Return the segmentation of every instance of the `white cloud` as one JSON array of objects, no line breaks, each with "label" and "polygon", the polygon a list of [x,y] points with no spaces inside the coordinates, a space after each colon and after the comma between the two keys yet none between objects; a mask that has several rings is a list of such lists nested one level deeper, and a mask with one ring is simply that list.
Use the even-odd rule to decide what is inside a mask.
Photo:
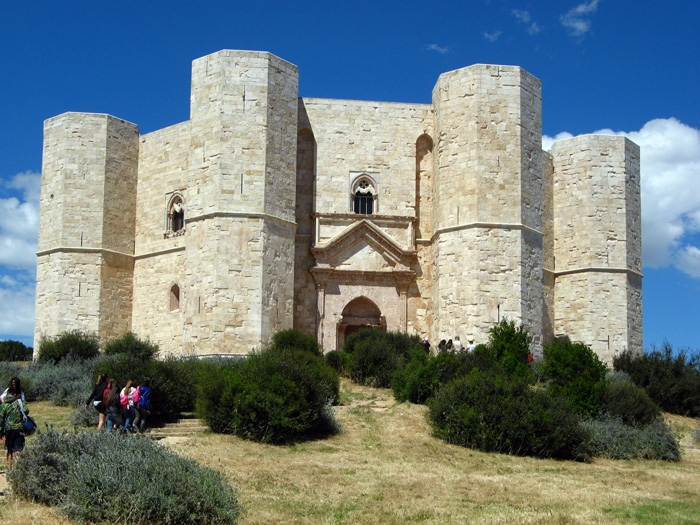
[{"label": "white cloud", "polygon": [[32,271],[36,265],[36,259],[35,255],[37,246],[39,209],[40,179],[40,173],[25,172],[16,175],[9,181],[4,184],[3,193],[7,193],[7,189],[16,190],[21,194],[21,199],[17,197],[0,198],[0,265]]},{"label": "white cloud", "polygon": [[495,30],[490,33],[485,31],[483,34],[485,38],[491,42],[494,42],[498,40],[502,33],[503,32],[499,30]]},{"label": "white cloud", "polygon": [[532,17],[528,10],[521,10],[515,9],[510,12],[516,17],[516,19],[520,22],[527,25],[527,31],[530,35],[534,35],[540,32],[542,28],[538,25],[536,21],[532,21]]},{"label": "white cloud", "polygon": [[0,198],[0,338],[17,337],[31,338],[34,328],[34,305],[39,206],[40,182],[40,173],[24,172],[16,175],[9,180],[0,183],[2,195],[13,194],[5,198]]},{"label": "white cloud", "polygon": [[580,4],[569,11],[560,17],[561,24],[565,27],[575,36],[581,36],[590,31],[591,25],[590,16],[596,12],[598,4],[601,0],[591,0],[590,2]]},{"label": "white cloud", "polygon": [[450,49],[448,46],[439,46],[438,44],[432,43],[434,44],[429,44],[427,47],[428,50],[435,51],[441,54],[445,54],[449,53]]},{"label": "white cloud", "polygon": [[[689,275],[700,279],[700,254],[694,234],[700,231],[700,130],[690,127],[673,118],[648,121],[639,131],[615,132],[609,129],[598,130],[594,133],[621,135],[628,137],[641,147],[642,230],[643,240],[643,264],[648,267],[661,267],[672,265]],[[549,149],[554,141],[573,136],[565,132],[552,137],[543,136],[543,149]]]},{"label": "white cloud", "polygon": [[511,11],[514,16],[521,22],[527,24],[531,21],[531,17],[530,13],[526,10],[519,10],[515,9]]}]

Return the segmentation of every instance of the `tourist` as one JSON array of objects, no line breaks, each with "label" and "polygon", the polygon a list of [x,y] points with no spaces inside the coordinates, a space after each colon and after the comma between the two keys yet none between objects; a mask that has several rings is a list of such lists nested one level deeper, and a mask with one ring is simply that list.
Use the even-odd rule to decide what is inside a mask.
[{"label": "tourist", "polygon": [[463,346],[458,335],[456,335],[455,338],[453,346],[455,354],[456,353],[461,353],[463,350]]},{"label": "tourist", "polygon": [[98,426],[97,429],[101,430],[104,425],[106,420],[104,400],[104,392],[108,386],[107,378],[108,379],[107,374],[99,374],[96,384],[93,390],[85,405],[85,410],[87,410],[91,402],[99,414]]},{"label": "tourist", "polygon": [[148,418],[151,412],[150,397],[151,391],[149,387],[150,383],[150,379],[145,377],[138,388],[137,388],[139,396],[139,401],[135,406],[135,414],[134,425],[142,434],[145,430]]},{"label": "tourist", "polygon": [[110,378],[108,387],[104,392],[104,403],[106,419],[107,431],[110,432],[113,430],[118,428],[119,424],[119,419],[121,412],[121,406],[118,386],[116,380]]},{"label": "tourist", "polygon": [[21,388],[21,383],[19,377],[13,377],[10,382],[10,386],[0,395],[0,402],[4,402],[5,398],[8,394],[10,388],[14,388],[15,392],[19,393],[19,398],[23,402],[25,402],[25,397],[24,393]]},{"label": "tourist", "polygon": [[447,351],[447,345],[446,340],[442,339],[438,345],[439,353],[443,353]]},{"label": "tourist", "polygon": [[[7,451],[7,458],[8,472],[13,468],[13,460],[19,459],[16,456],[23,450],[25,442],[25,437],[23,431],[23,419],[19,405],[22,402],[19,399],[20,393],[11,386],[8,390],[3,402],[0,406],[0,441],[4,438]],[[25,414],[28,413],[28,409],[23,407]]]},{"label": "tourist", "polygon": [[138,400],[138,390],[132,386],[133,381],[130,379],[120,393],[120,403],[122,408],[122,412],[124,420],[124,424],[122,432],[125,434],[136,431],[135,427],[131,424],[135,416],[135,403],[134,396],[137,396],[135,400]]},{"label": "tourist", "polygon": [[452,339],[449,339],[446,345],[446,351],[449,352],[453,352],[453,343]]},{"label": "tourist", "polygon": [[430,343],[428,338],[426,336],[423,341],[423,346],[426,353],[426,354],[430,355]]},{"label": "tourist", "polygon": [[468,343],[470,343],[466,346],[467,352],[472,353],[476,347],[473,336],[470,336],[468,339]]}]

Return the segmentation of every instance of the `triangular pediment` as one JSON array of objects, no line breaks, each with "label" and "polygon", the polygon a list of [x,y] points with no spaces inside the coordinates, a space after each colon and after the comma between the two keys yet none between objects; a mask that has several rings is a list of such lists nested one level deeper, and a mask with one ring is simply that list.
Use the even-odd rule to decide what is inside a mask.
[{"label": "triangular pediment", "polygon": [[399,268],[403,269],[410,265],[410,260],[414,253],[410,250],[405,250],[377,226],[368,220],[364,219],[354,223],[327,242],[312,249],[317,264],[339,269],[358,270],[389,271]]}]

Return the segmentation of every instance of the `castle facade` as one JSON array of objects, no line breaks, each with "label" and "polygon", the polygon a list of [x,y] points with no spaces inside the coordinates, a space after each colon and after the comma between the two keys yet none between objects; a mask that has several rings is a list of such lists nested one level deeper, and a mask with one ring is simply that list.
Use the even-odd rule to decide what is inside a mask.
[{"label": "castle facade", "polygon": [[493,324],[506,317],[529,327],[537,354],[545,342],[562,335],[588,344],[605,360],[626,349],[642,351],[641,229],[639,147],[621,136],[583,136],[557,142],[549,153],[542,150],[540,81],[517,66],[475,65],[440,75],[428,104],[418,104],[298,98],[298,67],[268,53],[224,50],[193,61],[190,120],[141,136],[136,125],[105,114],[66,113],[45,121],[37,276],[35,349],[40,339],[73,329],[95,332],[103,342],[130,330],[159,344],[163,352],[178,355],[244,354],[267,343],[276,331],[293,327],[317,337],[325,351],[340,349],[346,336],[364,325],[417,334],[434,342],[458,335],[484,343]]}]

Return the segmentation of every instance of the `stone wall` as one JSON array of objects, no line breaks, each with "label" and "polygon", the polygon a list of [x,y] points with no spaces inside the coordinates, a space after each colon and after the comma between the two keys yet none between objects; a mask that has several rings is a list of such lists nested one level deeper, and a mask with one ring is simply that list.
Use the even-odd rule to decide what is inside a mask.
[{"label": "stone wall", "polygon": [[624,137],[587,135],[557,142],[552,148],[554,171],[553,229],[555,268],[555,334],[568,336],[573,340],[585,342],[609,362],[615,354],[627,349],[641,352],[641,252],[639,164],[639,147]]}]

